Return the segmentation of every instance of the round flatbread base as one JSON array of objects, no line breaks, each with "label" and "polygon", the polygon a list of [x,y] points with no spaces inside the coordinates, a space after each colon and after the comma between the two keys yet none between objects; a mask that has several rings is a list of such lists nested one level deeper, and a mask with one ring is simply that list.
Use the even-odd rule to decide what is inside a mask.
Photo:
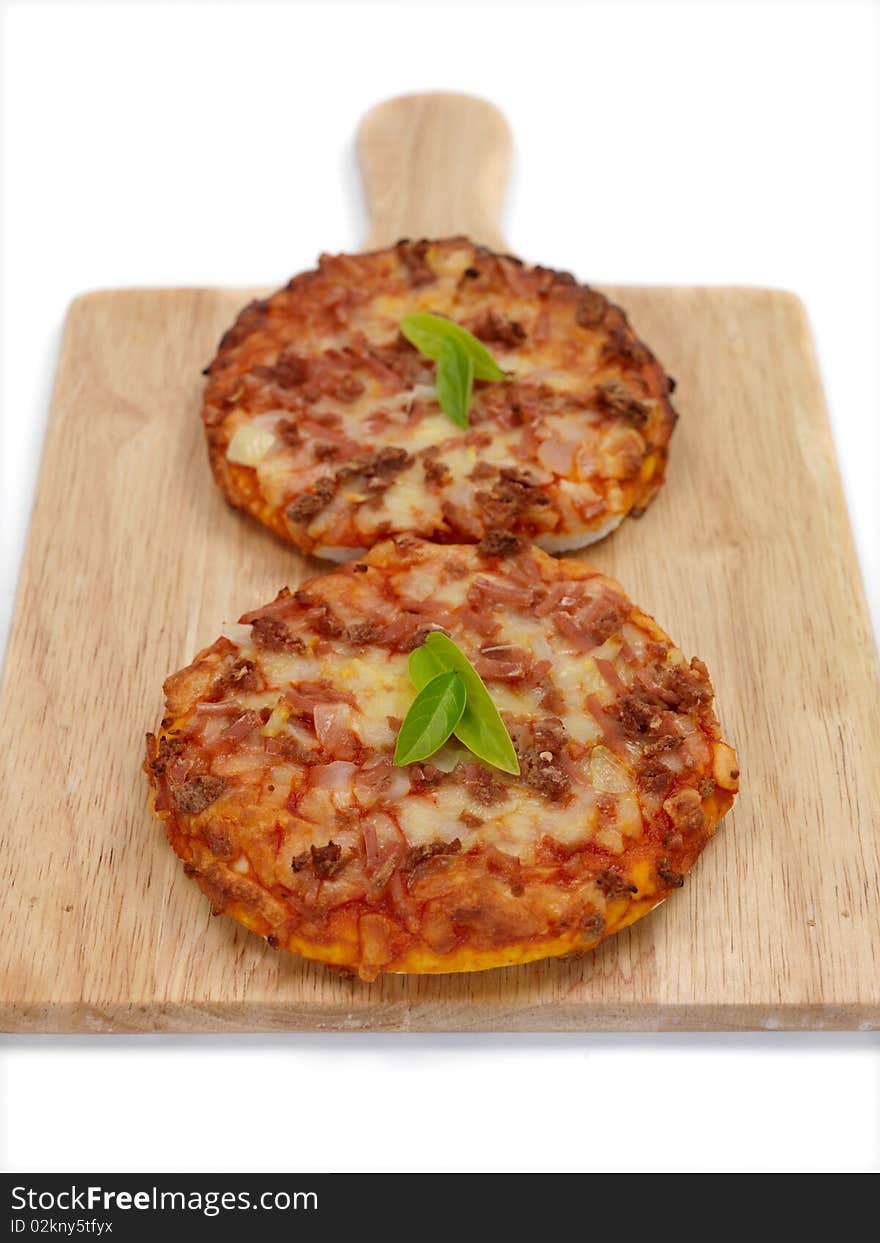
[{"label": "round flatbread base", "polygon": [[[241,619],[242,630],[221,638],[165,683],[166,711],[160,731],[148,737],[146,770],[172,845],[217,911],[229,914],[277,946],[372,979],[380,972],[474,971],[584,950],[642,916],[680,885],[732,801],[739,781],[735,752],[720,739],[708,674],[700,660],[687,661],[654,620],[631,603],[619,584],[582,562],[555,558],[524,544],[495,556],[472,546],[439,546],[406,536],[376,546],[367,556],[307,582]],[[453,738],[425,762],[393,767],[397,731],[416,693],[408,677],[408,654],[436,629],[447,633],[475,665],[504,721],[518,755],[519,776],[508,775],[482,762]]]}]

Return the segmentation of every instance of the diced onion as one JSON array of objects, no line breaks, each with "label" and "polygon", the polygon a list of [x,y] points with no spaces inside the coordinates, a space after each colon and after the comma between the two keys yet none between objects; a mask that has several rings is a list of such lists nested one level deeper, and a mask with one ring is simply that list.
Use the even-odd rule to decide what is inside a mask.
[{"label": "diced onion", "polygon": [[699,730],[695,730],[685,739],[684,750],[699,767],[705,766],[710,758],[709,746],[705,738]]},{"label": "diced onion", "polygon": [[390,784],[387,793],[387,798],[389,802],[395,802],[400,799],[409,792],[411,782],[408,774],[405,769],[399,768],[395,768],[392,774]]},{"label": "diced onion", "polygon": [[658,762],[675,774],[681,773],[685,768],[682,756],[679,750],[670,750],[664,752],[657,756]]},{"label": "diced onion", "polygon": [[642,816],[637,796],[633,793],[628,793],[617,799],[617,826],[624,836],[633,837],[640,835],[643,828]]},{"label": "diced onion", "polygon": [[260,463],[275,442],[275,438],[270,430],[249,424],[243,424],[237,428],[232,437],[226,451],[226,459],[235,464],[254,467]]},{"label": "diced onion", "polygon": [[633,781],[626,769],[605,746],[597,745],[591,752],[590,762],[591,778],[594,790],[603,793],[627,793],[633,789]]},{"label": "diced onion", "polygon": [[624,847],[622,835],[618,830],[610,828],[605,828],[596,833],[595,838],[596,843],[615,854],[622,854]]}]

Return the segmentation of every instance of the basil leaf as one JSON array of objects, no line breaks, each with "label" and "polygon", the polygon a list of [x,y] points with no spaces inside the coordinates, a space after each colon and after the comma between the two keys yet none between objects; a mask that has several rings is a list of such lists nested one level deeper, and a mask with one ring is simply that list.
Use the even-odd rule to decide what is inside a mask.
[{"label": "basil leaf", "polygon": [[424,645],[410,653],[408,666],[410,677],[417,689],[430,685],[443,671],[453,671],[458,674],[466,690],[467,702],[463,713],[453,730],[457,738],[480,759],[507,773],[518,775],[520,771],[515,751],[507,730],[481,678],[465,655],[449,637],[439,631],[428,635]]},{"label": "basil leaf", "polygon": [[464,684],[457,672],[442,672],[420,688],[399,730],[393,762],[396,767],[426,759],[445,743],[459,722],[465,709],[466,695]]},{"label": "basil leaf", "polygon": [[483,380],[509,380],[509,376],[500,368],[482,342],[465,329],[453,321],[441,316],[429,313],[417,313],[405,317],[400,324],[401,332],[421,353],[435,362],[439,361],[443,343],[452,339],[472,359],[474,377]]},{"label": "basil leaf", "polygon": [[452,338],[443,341],[437,365],[436,380],[437,397],[442,409],[452,421],[461,427],[467,427],[474,375],[472,360]]},{"label": "basil leaf", "polygon": [[421,690],[431,679],[448,670],[436,654],[423,645],[411,651],[408,660],[408,670],[410,679],[417,690]]}]

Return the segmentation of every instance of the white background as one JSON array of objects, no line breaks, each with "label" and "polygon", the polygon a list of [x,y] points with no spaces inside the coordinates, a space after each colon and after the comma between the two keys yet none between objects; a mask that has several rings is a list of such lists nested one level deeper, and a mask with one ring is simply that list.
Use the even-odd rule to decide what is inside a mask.
[{"label": "white background", "polygon": [[[352,149],[359,115],[381,97],[413,89],[461,89],[493,99],[510,118],[517,146],[505,231],[515,252],[597,282],[740,283],[787,287],[801,293],[811,316],[875,625],[880,617],[880,423],[879,414],[880,8],[867,0],[679,3],[587,2],[577,4],[7,4],[4,9],[3,212],[2,630],[5,634],[33,490],[60,328],[67,301],[84,289],[115,285],[280,283],[323,250],[358,248],[366,228]],[[0,1038],[0,1167],[9,1170],[713,1170],[875,1170],[880,1168],[880,1038],[876,1035],[767,1035],[749,1036]]]}]

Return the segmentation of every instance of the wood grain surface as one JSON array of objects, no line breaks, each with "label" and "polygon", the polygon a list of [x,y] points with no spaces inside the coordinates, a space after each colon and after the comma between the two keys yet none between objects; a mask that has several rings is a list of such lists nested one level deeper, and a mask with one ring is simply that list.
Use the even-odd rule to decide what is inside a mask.
[{"label": "wood grain surface", "polygon": [[657,911],[582,959],[447,977],[384,977],[369,986],[277,952],[227,918],[213,918],[147,810],[142,737],[162,716],[161,682],[242,613],[320,569],[224,502],[210,478],[198,415],[203,367],[236,311],[256,290],[132,290],[87,294],[72,305],[64,334],[44,458],[0,696],[0,1025],[6,1031],[427,1030],[611,1030],[880,1027],[877,663],[808,330],[801,304],[789,294],[753,288],[608,288],[680,384],[674,400],[680,412],[666,487],[641,521],[632,520],[587,554],[712,672],[724,735],[739,748],[743,788],[732,812],[682,889]]},{"label": "wood grain surface", "polygon": [[400,96],[375,105],[360,123],[357,146],[371,223],[365,249],[393,244],[402,237],[441,237],[462,234],[495,249],[508,250],[498,227],[509,173],[511,138],[505,118],[490,102],[450,92]]}]

